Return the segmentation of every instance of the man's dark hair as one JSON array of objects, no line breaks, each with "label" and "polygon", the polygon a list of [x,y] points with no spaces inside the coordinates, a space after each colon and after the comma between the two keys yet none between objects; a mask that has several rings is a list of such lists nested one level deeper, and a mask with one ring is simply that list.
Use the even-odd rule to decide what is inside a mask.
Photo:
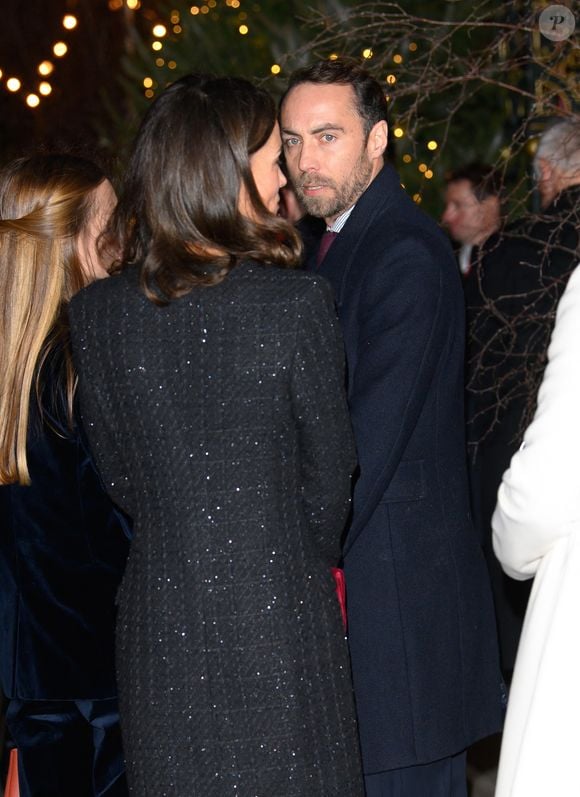
[{"label": "man's dark hair", "polygon": [[300,84],[309,83],[328,85],[348,85],[352,86],[355,96],[357,110],[363,121],[365,136],[368,136],[375,124],[380,121],[387,120],[387,101],[383,90],[378,82],[354,60],[343,58],[332,60],[326,60],[318,62],[310,66],[301,68],[293,72],[290,77],[288,87],[283,97],[282,102],[291,90]]},{"label": "man's dark hair", "polygon": [[490,197],[496,196],[501,199],[502,189],[503,188],[500,176],[491,165],[474,162],[447,173],[445,176],[445,181],[448,186],[451,183],[466,180],[471,184],[472,191],[479,203]]}]

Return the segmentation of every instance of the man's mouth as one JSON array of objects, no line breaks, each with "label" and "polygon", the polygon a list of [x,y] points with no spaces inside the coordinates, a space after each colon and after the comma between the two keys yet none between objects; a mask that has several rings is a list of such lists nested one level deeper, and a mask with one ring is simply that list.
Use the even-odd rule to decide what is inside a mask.
[{"label": "man's mouth", "polygon": [[303,192],[306,194],[315,194],[320,191],[326,188],[331,188],[330,184],[326,183],[322,183],[318,182],[319,183],[311,183],[305,184],[303,183],[301,187]]}]

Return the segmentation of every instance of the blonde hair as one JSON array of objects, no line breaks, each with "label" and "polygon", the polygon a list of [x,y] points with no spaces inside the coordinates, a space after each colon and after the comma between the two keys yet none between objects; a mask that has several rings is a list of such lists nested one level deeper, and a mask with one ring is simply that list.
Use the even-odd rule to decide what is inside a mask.
[{"label": "blonde hair", "polygon": [[[38,155],[12,161],[0,173],[0,484],[30,484],[26,450],[32,389],[36,389],[38,397],[42,388],[39,378],[43,362],[63,334],[63,308],[70,299],[87,281],[78,254],[78,239],[92,215],[93,192],[105,178],[100,169],[85,159],[69,155]],[[69,419],[72,424],[72,408],[76,382],[69,352],[65,351],[64,377]]]}]

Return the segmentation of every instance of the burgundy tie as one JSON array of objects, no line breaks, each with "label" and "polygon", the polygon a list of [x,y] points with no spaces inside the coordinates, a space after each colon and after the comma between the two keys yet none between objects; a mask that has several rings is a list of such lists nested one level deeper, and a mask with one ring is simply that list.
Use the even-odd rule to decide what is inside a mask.
[{"label": "burgundy tie", "polygon": [[326,231],[322,236],[319,247],[316,260],[317,266],[320,266],[329,249],[338,233],[333,231]]}]

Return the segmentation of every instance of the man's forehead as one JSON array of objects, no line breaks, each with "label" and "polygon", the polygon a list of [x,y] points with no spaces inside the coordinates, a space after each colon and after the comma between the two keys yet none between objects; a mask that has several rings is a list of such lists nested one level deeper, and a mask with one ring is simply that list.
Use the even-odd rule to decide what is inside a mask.
[{"label": "man's forehead", "polygon": [[329,84],[301,83],[291,89],[283,101],[281,112],[282,127],[285,128],[294,124],[299,124],[310,127],[323,125],[342,124],[347,118],[351,121],[361,120],[356,104],[356,99],[353,88],[349,85],[339,84]]},{"label": "man's forehead", "polygon": [[451,198],[477,201],[473,189],[472,183],[468,179],[452,180],[447,186],[446,191],[446,195]]}]

